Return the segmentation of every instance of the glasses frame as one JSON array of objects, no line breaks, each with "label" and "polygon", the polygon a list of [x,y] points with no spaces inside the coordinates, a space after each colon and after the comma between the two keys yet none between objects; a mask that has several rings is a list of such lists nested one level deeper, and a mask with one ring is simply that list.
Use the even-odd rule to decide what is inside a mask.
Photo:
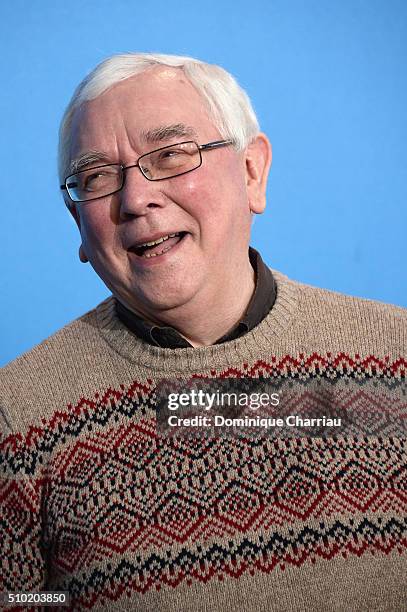
[{"label": "glasses frame", "polygon": [[[122,190],[125,184],[126,170],[137,167],[145,178],[150,181],[158,181],[171,179],[191,172],[199,168],[202,164],[202,151],[210,150],[234,144],[233,140],[229,139],[227,140],[219,140],[200,145],[195,141],[191,140],[179,142],[156,149],[142,155],[138,158],[135,164],[124,166],[121,164],[105,164],[84,169],[67,176],[63,185],[60,185],[60,189],[66,191],[68,196],[73,203],[80,203],[95,200],[112,195]],[[168,177],[158,178],[149,178],[143,170],[139,162],[144,158],[152,154],[171,147],[189,143],[194,143],[197,147],[199,153],[200,159],[199,165],[191,169]],[[77,175],[90,170],[95,170],[109,166],[117,166],[121,168],[122,174],[122,180],[119,188],[102,196],[98,196],[79,200],[72,198],[69,190],[68,183],[69,179]]]}]

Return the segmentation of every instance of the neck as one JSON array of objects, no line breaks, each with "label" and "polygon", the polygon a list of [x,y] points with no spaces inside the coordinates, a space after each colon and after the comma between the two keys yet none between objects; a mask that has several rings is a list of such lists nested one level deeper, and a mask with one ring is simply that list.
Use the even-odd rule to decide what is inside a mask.
[{"label": "neck", "polygon": [[239,265],[222,285],[222,289],[215,288],[204,296],[198,295],[187,304],[156,314],[144,313],[126,305],[131,310],[144,319],[161,326],[166,325],[173,327],[194,347],[202,347],[212,345],[221,337],[232,329],[244,316],[254,292],[256,280],[254,271],[248,257],[243,267]]},{"label": "neck", "polygon": [[174,316],[167,318],[166,323],[177,329],[178,332],[187,339],[193,347],[200,347],[213,345],[217,340],[232,329],[241,319],[247,310],[250,301],[254,293],[256,280],[254,271],[248,259],[244,274],[241,269],[234,276],[233,280],[223,286],[222,291],[218,291],[206,301],[201,301],[194,310],[190,308],[184,313],[179,312]]}]

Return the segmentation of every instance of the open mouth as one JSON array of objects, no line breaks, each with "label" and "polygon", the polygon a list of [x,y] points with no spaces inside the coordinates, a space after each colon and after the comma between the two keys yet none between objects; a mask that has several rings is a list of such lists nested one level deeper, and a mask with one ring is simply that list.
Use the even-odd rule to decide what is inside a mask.
[{"label": "open mouth", "polygon": [[133,247],[130,250],[136,254],[137,256],[147,258],[156,257],[169,251],[184,238],[187,232],[176,232],[163,236],[156,240]]}]

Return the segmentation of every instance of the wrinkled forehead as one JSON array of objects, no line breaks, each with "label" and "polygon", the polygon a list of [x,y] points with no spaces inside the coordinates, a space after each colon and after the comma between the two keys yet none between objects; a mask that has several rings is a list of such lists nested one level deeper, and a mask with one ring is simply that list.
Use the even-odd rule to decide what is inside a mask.
[{"label": "wrinkled forehead", "polygon": [[84,103],[74,113],[71,126],[71,161],[79,151],[106,146],[107,142],[129,140],[136,150],[156,141],[174,137],[198,138],[200,134],[211,128],[214,136],[218,134],[211,117],[206,102],[181,69],[161,66],[152,68],[116,84],[94,99]]}]

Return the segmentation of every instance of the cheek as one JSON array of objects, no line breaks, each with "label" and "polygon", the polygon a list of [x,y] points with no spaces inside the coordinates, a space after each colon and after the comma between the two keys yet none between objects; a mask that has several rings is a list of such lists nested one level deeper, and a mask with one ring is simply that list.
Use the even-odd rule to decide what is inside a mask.
[{"label": "cheek", "polygon": [[207,243],[213,243],[218,249],[226,237],[239,243],[242,238],[246,239],[246,234],[250,225],[250,212],[246,190],[245,176],[238,166],[234,164],[230,167],[225,167],[225,172],[209,172],[202,176],[202,180],[192,176],[188,184],[189,203],[192,203],[192,215],[198,223],[204,239]]},{"label": "cheek", "polygon": [[235,164],[232,168],[225,168],[225,172],[205,172],[204,166],[192,173],[177,178],[176,190],[171,197],[190,214],[199,221],[207,220],[211,224],[216,224],[221,219],[235,216],[240,207],[246,209],[247,198],[244,176],[240,170]]},{"label": "cheek", "polygon": [[110,216],[108,207],[96,206],[88,206],[87,209],[81,213],[81,236],[87,246],[100,245],[107,246],[112,242],[114,235],[114,224],[113,224]]}]

